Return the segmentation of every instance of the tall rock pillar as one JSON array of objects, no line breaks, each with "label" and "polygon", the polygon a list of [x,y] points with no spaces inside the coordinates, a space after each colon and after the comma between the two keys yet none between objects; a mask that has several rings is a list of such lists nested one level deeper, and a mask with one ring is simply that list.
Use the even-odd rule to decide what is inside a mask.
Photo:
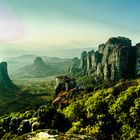
[{"label": "tall rock pillar", "polygon": [[17,88],[10,79],[8,75],[7,68],[7,63],[5,62],[1,62],[0,65],[0,89],[12,89]]}]

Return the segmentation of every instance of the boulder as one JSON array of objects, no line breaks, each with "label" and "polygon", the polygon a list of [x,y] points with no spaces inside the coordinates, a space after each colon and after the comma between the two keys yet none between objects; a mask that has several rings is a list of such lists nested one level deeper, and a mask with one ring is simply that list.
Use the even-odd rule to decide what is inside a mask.
[{"label": "boulder", "polygon": [[20,126],[21,119],[18,117],[13,117],[10,122],[9,124],[9,128],[10,132],[14,133],[15,135],[17,132],[19,131],[17,131],[19,126]]},{"label": "boulder", "polygon": [[27,137],[29,138],[27,139],[30,140],[56,140],[57,139],[59,134],[56,130],[50,129],[45,129],[38,132],[37,130],[36,133],[34,135],[30,134],[29,133]]},{"label": "boulder", "polygon": [[23,120],[20,124],[17,130],[19,135],[25,134],[26,133],[31,132],[31,125],[29,120],[27,119],[25,120]]}]

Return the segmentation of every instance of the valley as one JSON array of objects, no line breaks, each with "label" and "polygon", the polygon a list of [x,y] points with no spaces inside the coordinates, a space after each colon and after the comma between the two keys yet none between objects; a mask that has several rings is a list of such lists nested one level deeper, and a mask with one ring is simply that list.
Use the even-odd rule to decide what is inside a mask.
[{"label": "valley", "polygon": [[[129,55],[124,55],[123,59],[119,59],[123,57],[116,51],[124,53],[123,49],[126,48],[124,42],[128,39],[118,37],[120,38],[111,38],[116,42],[109,42],[102,51],[104,56],[98,60],[98,54],[102,55],[99,50],[94,53],[94,51],[87,53],[91,55],[86,56],[86,51],[82,52],[80,59],[76,57],[71,59],[48,58],[51,62],[51,66],[47,65],[49,63],[40,57],[28,56],[32,58],[31,65],[26,63],[28,59],[24,62],[26,65],[12,74],[11,69],[8,71],[8,63],[4,62],[0,63],[0,91],[0,136],[2,140],[22,140],[26,139],[31,140],[35,138],[42,139],[43,135],[48,135],[44,137],[48,139],[52,137],[55,139],[76,139],[83,140],[90,139],[88,140],[102,139],[106,140],[111,139],[115,139],[130,138],[134,139],[139,137],[139,108],[140,104],[139,100],[140,96],[140,80],[137,74],[139,72],[137,63],[134,63],[133,67],[129,68],[129,71],[134,72],[131,77],[127,77],[129,64],[127,60]],[[131,48],[136,49],[137,57],[132,60],[137,62],[139,58],[139,47],[138,45]],[[109,65],[116,64],[114,68],[117,71],[110,71],[110,67],[105,67],[106,63]],[[108,53],[110,45],[112,50],[116,54]],[[128,48],[125,53],[130,53]],[[117,65],[118,60],[121,65]],[[118,72],[118,76],[113,74]],[[106,62],[104,57],[108,60]],[[99,49],[102,49],[101,45]],[[115,50],[119,47],[119,50]],[[117,59],[114,59],[115,55]],[[99,65],[101,69],[98,69]],[[28,75],[24,74],[28,72]],[[56,68],[56,63],[58,64]],[[112,76],[117,76],[116,78]],[[27,137],[30,136],[30,139]],[[21,63],[20,58],[19,61]]]},{"label": "valley", "polygon": [[139,26],[140,20],[140,0],[55,0],[0,0],[0,140],[140,140],[140,30]]}]

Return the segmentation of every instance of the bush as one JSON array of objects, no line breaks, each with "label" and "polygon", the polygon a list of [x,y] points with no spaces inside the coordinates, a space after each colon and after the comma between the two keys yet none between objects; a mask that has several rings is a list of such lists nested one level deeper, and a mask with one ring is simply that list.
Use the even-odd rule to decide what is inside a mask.
[{"label": "bush", "polygon": [[[135,139],[139,137],[140,131],[140,112],[140,87],[138,84],[137,86],[137,81],[121,81],[116,85],[108,88],[104,88],[99,89],[96,91],[88,93],[84,93],[87,95],[82,95],[82,93],[72,100],[71,104],[64,109],[63,112],[67,118],[71,120],[73,123],[72,122],[72,126],[68,131],[68,133],[72,133],[87,134],[95,136],[99,139]],[[99,86],[103,86],[98,84],[98,88]]]},{"label": "bush", "polygon": [[70,126],[70,122],[66,119],[64,115],[56,110],[55,108],[51,107],[47,108],[41,109],[38,110],[38,119],[40,123],[42,126],[42,128],[55,129],[56,129],[61,132],[67,131],[67,130]]}]

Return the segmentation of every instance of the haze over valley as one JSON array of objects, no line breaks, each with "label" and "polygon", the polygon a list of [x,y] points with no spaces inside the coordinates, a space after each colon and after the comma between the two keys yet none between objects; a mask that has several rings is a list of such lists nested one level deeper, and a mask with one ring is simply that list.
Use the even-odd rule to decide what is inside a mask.
[{"label": "haze over valley", "polygon": [[140,0],[45,0],[0,0],[0,139],[3,140],[136,140],[140,139],[140,30],[139,26],[140,20]]}]

